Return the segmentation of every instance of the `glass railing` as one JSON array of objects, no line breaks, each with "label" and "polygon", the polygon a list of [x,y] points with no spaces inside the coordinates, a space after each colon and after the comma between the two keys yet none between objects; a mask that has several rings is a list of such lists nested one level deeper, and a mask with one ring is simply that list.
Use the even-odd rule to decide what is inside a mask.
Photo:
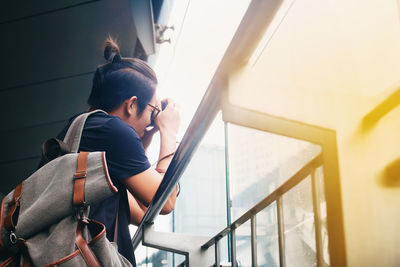
[{"label": "glass railing", "polygon": [[[220,113],[215,113],[218,109],[217,102],[213,102],[215,111],[201,116],[205,131],[201,134],[194,129],[191,133],[195,139],[185,136],[170,168],[160,190],[168,190],[175,185],[177,180],[181,178],[182,192],[177,201],[173,217],[173,233],[208,236],[207,240],[199,244],[205,251],[213,246],[214,261],[217,265],[242,266],[329,266],[328,238],[326,224],[326,203],[324,195],[323,151],[321,146],[310,142],[224,121]],[[165,244],[171,244],[170,251],[178,254],[154,253],[150,261],[156,260],[163,266],[176,266],[180,263],[187,261],[188,254],[173,247],[173,241],[158,244],[152,243],[154,247],[166,249]],[[143,238],[143,231],[152,224],[155,216],[146,215],[133,240],[138,244]],[[149,210],[156,209],[167,195],[158,193]],[[146,244],[152,246],[151,242]]]},{"label": "glass railing", "polygon": [[[331,216],[330,227],[338,232],[338,249],[332,248],[333,240],[328,237],[328,208],[325,189],[330,185],[330,196],[337,194],[337,162],[335,147],[335,134],[329,130],[252,111],[231,105],[225,93],[228,89],[227,77],[232,70],[242,66],[256,46],[269,22],[265,17],[265,10],[276,10],[279,0],[274,7],[262,1],[252,1],[197,110],[179,146],[148,211],[145,215],[132,240],[135,249],[141,241],[147,246],[175,253],[168,255],[174,266],[228,266],[327,266],[331,264],[329,256],[332,250],[341,263],[345,256],[340,248],[343,240],[341,224],[340,202],[331,204],[338,215],[335,219]],[[153,221],[180,179],[183,190],[177,201],[173,216],[172,233],[154,232]],[[164,262],[161,266],[171,266],[171,262]],[[251,33],[245,29],[252,28]]]},{"label": "glass railing", "polygon": [[[229,165],[230,169],[229,174],[232,205],[231,209],[232,219],[236,220],[263,199],[285,183],[310,161],[321,153],[321,146],[308,142],[228,123]],[[297,253],[303,251],[300,255],[306,255],[309,246],[313,252],[307,259],[315,260],[315,241],[314,232],[311,178],[306,176],[306,179],[282,196],[284,229],[287,261],[288,264],[293,246]],[[276,203],[274,202],[255,216],[257,238],[256,242],[257,248],[257,260],[258,266],[279,266],[277,216]],[[251,246],[251,226],[249,221],[237,229],[237,259],[240,266],[251,266],[251,260],[249,250]],[[295,258],[299,265],[300,256],[296,253]]]}]

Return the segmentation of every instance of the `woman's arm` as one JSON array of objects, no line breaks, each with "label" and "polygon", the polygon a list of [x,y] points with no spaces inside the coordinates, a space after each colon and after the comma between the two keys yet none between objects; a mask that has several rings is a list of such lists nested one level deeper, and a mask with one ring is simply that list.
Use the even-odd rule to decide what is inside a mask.
[{"label": "woman's arm", "polygon": [[[144,206],[149,206],[163,178],[164,177],[153,169],[149,167],[149,169],[139,174],[133,176],[124,180],[124,184],[125,184],[130,193],[134,199],[134,201],[130,201],[130,207],[132,202],[132,208],[130,208],[131,212],[137,211],[139,215],[131,214],[131,218],[133,215],[134,217],[139,216],[140,220],[144,215],[145,210],[139,206],[141,204]],[[178,191],[178,187],[176,187],[163,207],[160,214],[167,214],[171,212],[174,208]]]},{"label": "woman's arm", "polygon": [[128,191],[127,192],[129,205],[130,213],[130,223],[135,225],[138,226],[142,220],[148,208],[143,205],[143,204],[136,200],[132,194]]},{"label": "woman's arm", "polygon": [[[161,173],[151,168],[128,178],[123,181],[130,193],[133,200],[128,201],[130,203],[131,219],[132,223],[140,222],[143,217],[146,210],[144,208],[150,204],[158,188],[162,181],[164,175],[163,171],[167,169],[172,159],[172,156],[167,156],[176,150],[176,136],[180,121],[178,106],[168,99],[168,104],[164,111],[160,112],[160,115],[156,118],[155,122],[160,131],[160,147],[159,160],[157,167]],[[169,214],[174,208],[178,190],[177,186],[166,202],[161,211],[161,214]]]}]

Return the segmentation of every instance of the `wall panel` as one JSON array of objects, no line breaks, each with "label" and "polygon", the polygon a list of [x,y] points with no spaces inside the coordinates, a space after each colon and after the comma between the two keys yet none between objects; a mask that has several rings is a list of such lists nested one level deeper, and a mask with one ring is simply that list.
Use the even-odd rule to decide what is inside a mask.
[{"label": "wall panel", "polygon": [[3,152],[0,158],[0,170],[3,177],[0,181],[0,192],[6,193],[31,174],[40,162],[41,144],[47,139],[53,137],[59,132],[69,118],[75,114],[88,109],[86,102],[90,93],[93,75],[97,66],[105,63],[102,46],[108,34],[116,38],[120,46],[122,56],[130,57],[134,55],[137,37],[131,9],[130,0],[88,0],[54,1],[46,0],[37,2],[16,0],[3,3],[0,12],[0,29],[2,36],[0,47],[3,62],[0,66],[0,146]]},{"label": "wall panel", "polygon": [[39,82],[76,75],[93,71],[96,65],[103,63],[102,44],[108,34],[115,36],[121,43],[122,54],[126,56],[133,56],[136,39],[136,33],[131,15],[129,1],[125,0],[116,1],[105,0],[44,15],[10,23],[0,25],[0,29],[3,38],[0,44],[0,51],[8,51],[2,54],[2,61],[8,63],[0,65],[0,90],[6,89]]},{"label": "wall panel", "polygon": [[0,118],[3,123],[0,127],[0,132],[25,128],[48,123],[65,120],[77,112],[87,110],[86,101],[90,93],[93,73],[68,79],[59,80],[32,86],[23,87],[16,89],[4,91],[0,92],[1,105],[0,106]]},{"label": "wall panel", "polygon": [[17,0],[12,1],[6,1],[2,3],[2,7],[0,10],[0,24],[6,23],[11,21],[20,20],[32,16],[36,16],[40,15],[44,13],[53,12],[57,11],[59,9],[63,9],[71,7],[76,5],[89,3],[94,1],[82,0],[61,0],[55,1],[51,0],[31,1]]},{"label": "wall panel", "polygon": [[0,154],[0,164],[21,160],[34,157],[39,157],[41,154],[41,144],[47,139],[55,137],[65,125],[66,125],[67,121],[60,122],[50,124],[25,128],[21,130],[17,130],[0,133],[0,145],[3,153]]},{"label": "wall panel", "polygon": [[1,193],[6,194],[12,190],[17,185],[32,174],[40,162],[40,157],[25,160],[17,161],[4,164],[0,163],[0,167],[2,174],[2,179],[0,179],[0,189]]}]

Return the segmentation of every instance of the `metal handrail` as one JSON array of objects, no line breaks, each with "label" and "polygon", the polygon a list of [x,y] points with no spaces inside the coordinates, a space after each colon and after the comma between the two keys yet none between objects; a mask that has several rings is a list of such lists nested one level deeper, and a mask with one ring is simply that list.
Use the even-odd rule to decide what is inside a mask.
[{"label": "metal handrail", "polygon": [[156,193],[149,208],[145,214],[133,238],[132,239],[133,249],[136,249],[142,239],[144,226],[147,225],[152,224],[177,184],[180,178],[191,159],[194,151],[197,147],[214,118],[219,109],[220,97],[216,90],[210,90],[213,86],[214,82],[212,84],[201,102],[196,113],[191,122],[172,160]]},{"label": "metal handrail", "polygon": [[278,199],[281,196],[303,180],[305,178],[312,173],[312,170],[323,164],[322,153],[316,156],[298,171],[283,184],[266,197],[236,220],[228,226],[214,236],[202,246],[202,249],[206,249],[215,244],[215,242],[221,239],[229,233],[233,229],[235,229],[252,218],[256,214],[261,211],[268,206],[274,201]]},{"label": "metal handrail", "polygon": [[193,153],[202,139],[220,107],[221,92],[226,83],[226,75],[235,69],[239,68],[246,64],[262,38],[266,29],[269,25],[276,11],[282,2],[282,0],[272,0],[268,1],[260,0],[252,0],[215,73],[201,102],[169,166],[148,210],[145,214],[132,240],[134,250],[142,239],[143,235],[144,226],[152,224],[155,218],[160,212],[176,185],[193,155]]}]

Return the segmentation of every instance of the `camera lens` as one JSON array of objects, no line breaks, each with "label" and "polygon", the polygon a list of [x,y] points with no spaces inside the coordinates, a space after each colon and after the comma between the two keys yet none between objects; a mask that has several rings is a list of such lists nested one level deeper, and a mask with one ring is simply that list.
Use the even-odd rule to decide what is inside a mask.
[{"label": "camera lens", "polygon": [[166,100],[162,100],[164,101],[161,101],[161,108],[163,111],[166,107],[168,103]]}]

